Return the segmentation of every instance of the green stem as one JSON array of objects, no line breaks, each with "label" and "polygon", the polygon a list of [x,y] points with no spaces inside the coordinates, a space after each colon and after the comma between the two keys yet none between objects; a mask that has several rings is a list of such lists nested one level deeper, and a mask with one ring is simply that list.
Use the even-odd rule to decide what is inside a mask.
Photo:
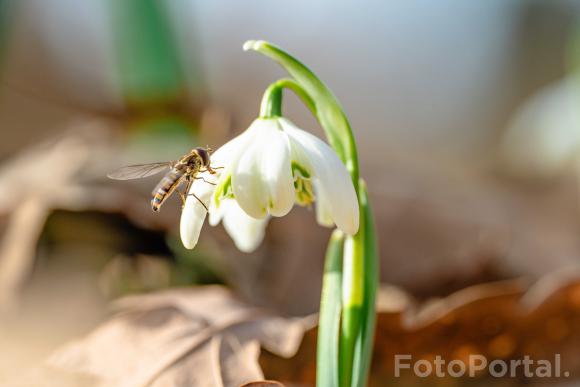
[{"label": "green stem", "polygon": [[[355,361],[358,357],[356,353],[356,348],[361,342],[361,325],[364,319],[363,312],[365,292],[363,280],[364,280],[364,243],[362,243],[365,234],[364,223],[360,225],[358,233],[353,236],[348,236],[345,241],[343,259],[342,308],[343,306],[342,327],[340,342],[340,386],[345,387],[350,387],[352,384]],[[354,379],[359,379],[357,374]]]},{"label": "green stem", "polygon": [[263,96],[260,108],[260,118],[273,118],[282,116],[282,88],[278,86],[274,83],[269,86],[266,90]]},{"label": "green stem", "polygon": [[288,72],[309,96],[315,106],[315,115],[324,129],[330,144],[341,158],[352,177],[353,185],[358,189],[359,174],[358,155],[354,136],[347,118],[337,99],[321,80],[306,66],[280,48],[265,41],[247,41],[244,45],[245,50],[255,50],[269,57],[277,62],[288,71]]},{"label": "green stem", "polygon": [[264,93],[261,104],[260,113],[260,118],[270,118],[282,115],[282,90],[285,88],[292,90],[302,101],[312,114],[316,116],[316,108],[313,100],[306,92],[299,83],[292,79],[288,78],[284,78],[270,84]]},{"label": "green stem", "polygon": [[376,293],[379,283],[379,260],[376,236],[376,229],[371,205],[369,201],[367,188],[365,182],[361,180],[359,195],[364,222],[362,226],[364,231],[364,261],[363,265],[365,293],[365,297],[363,307],[363,313],[361,347],[360,371],[358,374],[358,386],[363,386],[368,378],[371,363],[376,317]]},{"label": "green stem", "polygon": [[325,367],[318,367],[316,377],[318,386],[339,386],[339,348],[340,326],[341,310],[342,262],[344,238],[344,234],[339,230],[335,230],[330,239],[326,253],[319,318],[319,326],[317,344],[317,364]]}]

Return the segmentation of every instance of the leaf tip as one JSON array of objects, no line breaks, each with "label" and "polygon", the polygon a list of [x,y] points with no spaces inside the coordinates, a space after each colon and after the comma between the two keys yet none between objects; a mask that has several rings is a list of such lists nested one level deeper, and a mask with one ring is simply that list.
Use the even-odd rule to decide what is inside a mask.
[{"label": "leaf tip", "polygon": [[262,40],[249,40],[244,43],[243,48],[244,51],[253,50],[258,51],[266,42]]}]

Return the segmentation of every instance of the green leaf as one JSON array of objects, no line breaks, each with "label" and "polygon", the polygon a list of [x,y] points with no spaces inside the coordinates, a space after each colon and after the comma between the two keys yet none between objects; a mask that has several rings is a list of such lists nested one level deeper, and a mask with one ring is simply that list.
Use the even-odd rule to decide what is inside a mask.
[{"label": "green leaf", "polygon": [[354,369],[353,373],[355,376],[353,380],[356,386],[365,386],[369,374],[373,350],[375,323],[376,325],[376,297],[379,281],[379,259],[374,220],[372,210],[368,198],[368,191],[365,183],[361,180],[359,187],[359,198],[363,215],[360,219],[364,221],[364,236],[363,240],[364,246],[364,290],[365,296],[362,310],[361,339],[355,355]]},{"label": "green leaf", "polygon": [[361,180],[359,184],[359,195],[362,223],[357,234],[353,237],[348,237],[345,243],[343,261],[343,310],[341,344],[340,353],[341,386],[348,387],[360,387],[365,386],[368,378],[372,356],[376,315],[376,294],[378,286],[378,253],[374,221],[365,182]]},{"label": "green leaf", "polygon": [[0,0],[0,65],[3,65],[7,47],[8,36],[13,25],[15,6],[17,5],[15,0]]},{"label": "green leaf", "polygon": [[108,0],[110,11],[114,38],[117,69],[124,95],[129,104],[139,106],[144,104],[165,103],[172,103],[180,94],[185,86],[178,60],[178,53],[165,6],[156,0]]},{"label": "green leaf", "polygon": [[341,305],[342,262],[344,235],[340,230],[335,230],[332,235],[328,246],[325,261],[325,265],[319,319],[319,324],[317,344],[317,372],[316,374],[318,387],[338,387],[338,379],[339,337],[340,327]]},{"label": "green leaf", "polygon": [[343,273],[342,296],[343,312],[340,345],[340,382],[342,387],[356,386],[359,378],[360,367],[362,334],[364,320],[365,292],[364,260],[365,256],[364,239],[366,233],[364,219],[356,235],[346,237],[343,256]]},{"label": "green leaf", "polygon": [[361,334],[362,313],[363,309],[360,305],[354,305],[343,308],[342,329],[340,339],[340,360],[339,364],[340,376],[340,387],[347,387],[356,386],[351,382],[358,379],[358,375],[355,368],[355,364],[359,356],[356,348],[360,346]]}]

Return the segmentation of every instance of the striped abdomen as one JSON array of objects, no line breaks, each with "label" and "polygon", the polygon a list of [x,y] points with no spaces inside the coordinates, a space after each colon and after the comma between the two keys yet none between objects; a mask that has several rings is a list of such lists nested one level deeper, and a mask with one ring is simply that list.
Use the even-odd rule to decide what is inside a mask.
[{"label": "striped abdomen", "polygon": [[168,172],[158,184],[153,191],[153,197],[151,201],[151,206],[154,211],[158,211],[161,206],[164,202],[171,194],[174,191],[181,181],[182,177],[184,176],[185,170],[176,168],[174,168]]}]

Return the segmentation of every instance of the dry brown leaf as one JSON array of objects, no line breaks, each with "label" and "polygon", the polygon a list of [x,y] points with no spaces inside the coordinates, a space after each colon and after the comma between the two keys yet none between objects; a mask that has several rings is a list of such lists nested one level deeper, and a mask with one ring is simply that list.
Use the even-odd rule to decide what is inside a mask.
[{"label": "dry brown leaf", "polygon": [[[546,275],[531,286],[522,280],[506,281],[482,284],[463,289],[447,297],[416,305],[408,294],[394,287],[384,287],[379,293],[378,306],[379,310],[370,382],[370,386],[400,385],[411,386],[455,386],[459,384],[467,386],[518,386],[532,381],[515,378],[509,380],[493,378],[484,373],[477,378],[468,379],[421,379],[403,372],[401,378],[394,378],[394,358],[396,354],[410,354],[415,359],[432,359],[436,354],[447,360],[459,359],[464,360],[471,354],[482,354],[490,361],[495,359],[516,360],[528,355],[533,359],[553,359],[555,354],[561,354],[562,369],[577,377],[580,372],[580,271],[578,266]],[[286,361],[264,351],[259,359],[266,376],[288,384],[310,386],[315,384],[316,333],[314,329],[307,332],[296,356]]]},{"label": "dry brown leaf", "polygon": [[262,309],[250,306],[237,299],[225,288],[217,286],[171,290],[153,294],[128,297],[116,303],[118,313],[85,338],[67,345],[51,357],[50,364],[75,373],[87,374],[97,379],[99,386],[119,386],[126,387],[149,386],[155,387],[164,386],[238,386],[243,383],[263,379],[263,374],[258,363],[260,346],[279,356],[290,357],[296,353],[305,330],[313,326],[315,318],[283,318],[275,316]]},{"label": "dry brown leaf", "polygon": [[284,387],[284,385],[276,381],[264,380],[265,381],[260,381],[250,382],[245,384],[239,387]]},{"label": "dry brown leaf", "polygon": [[54,210],[114,212],[123,214],[133,223],[143,228],[167,230],[175,226],[176,213],[166,211],[156,214],[148,210],[148,200],[137,192],[129,191],[126,186],[104,182],[106,173],[120,164],[120,133],[114,130],[114,124],[108,120],[90,117],[79,117],[70,122],[59,137],[27,148],[0,165],[0,214],[0,312],[18,304],[21,288],[35,263],[37,242],[44,228],[47,218]]}]

